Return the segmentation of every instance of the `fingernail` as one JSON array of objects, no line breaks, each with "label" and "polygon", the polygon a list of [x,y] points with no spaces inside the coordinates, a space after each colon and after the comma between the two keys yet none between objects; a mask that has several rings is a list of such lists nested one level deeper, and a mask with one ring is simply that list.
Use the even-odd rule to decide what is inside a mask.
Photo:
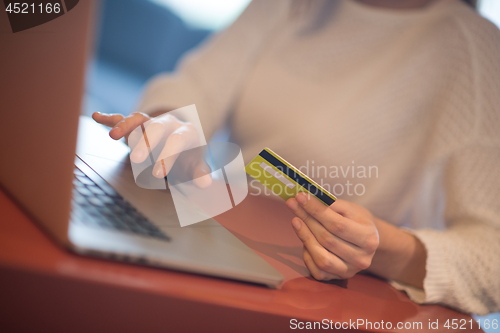
[{"label": "fingernail", "polygon": [[299,231],[301,227],[301,222],[297,218],[293,218],[295,219],[292,219],[292,225],[296,231]]},{"label": "fingernail", "polygon": [[144,154],[143,150],[136,150],[138,151],[134,151],[133,154],[132,159],[136,161],[141,161],[144,156]]},{"label": "fingernail", "polygon": [[302,193],[298,193],[300,194],[297,194],[295,198],[296,198],[297,201],[301,204],[305,204],[307,200],[305,196],[306,195]]},{"label": "fingernail", "polygon": [[153,175],[158,178],[162,178],[166,176],[165,175],[163,169],[161,165],[156,165],[153,170]]}]

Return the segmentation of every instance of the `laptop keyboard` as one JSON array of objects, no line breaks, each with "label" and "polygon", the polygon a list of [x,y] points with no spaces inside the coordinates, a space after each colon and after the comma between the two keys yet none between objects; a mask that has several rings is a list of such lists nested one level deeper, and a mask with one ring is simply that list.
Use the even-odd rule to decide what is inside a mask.
[{"label": "laptop keyboard", "polygon": [[160,230],[109,186],[99,186],[79,169],[75,167],[74,172],[72,206],[72,213],[73,221],[77,221],[92,226],[107,229],[112,229],[144,236],[158,238],[164,240],[169,240],[169,237],[162,232]]}]

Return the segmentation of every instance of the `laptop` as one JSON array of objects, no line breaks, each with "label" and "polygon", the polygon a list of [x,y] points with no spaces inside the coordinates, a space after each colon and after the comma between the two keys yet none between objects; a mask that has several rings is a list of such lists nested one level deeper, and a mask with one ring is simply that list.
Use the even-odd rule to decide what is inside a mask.
[{"label": "laptop", "polygon": [[123,142],[112,140],[103,126],[80,114],[84,85],[84,74],[91,44],[93,1],[80,1],[68,11],[54,19],[30,29],[13,33],[6,12],[0,14],[0,185],[57,243],[75,253],[85,255],[254,283],[276,288],[284,280],[282,275],[212,218],[186,227],[180,226],[170,192],[166,190],[148,190],[136,186],[128,157],[129,149]]}]

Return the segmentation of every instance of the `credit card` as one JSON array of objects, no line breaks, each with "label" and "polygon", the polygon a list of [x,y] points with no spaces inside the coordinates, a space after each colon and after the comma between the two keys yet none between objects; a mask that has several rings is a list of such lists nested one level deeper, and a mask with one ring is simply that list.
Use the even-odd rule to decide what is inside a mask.
[{"label": "credit card", "polygon": [[302,192],[309,193],[317,198],[326,205],[329,206],[335,202],[337,198],[311,179],[306,175],[270,149],[265,147],[244,169],[248,174],[285,200],[296,196],[297,193]]}]

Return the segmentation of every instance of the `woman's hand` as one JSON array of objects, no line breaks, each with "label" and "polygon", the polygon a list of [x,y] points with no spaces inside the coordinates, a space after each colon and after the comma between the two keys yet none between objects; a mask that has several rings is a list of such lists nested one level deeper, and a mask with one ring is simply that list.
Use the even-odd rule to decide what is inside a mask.
[{"label": "woman's hand", "polygon": [[108,135],[115,140],[125,138],[128,144],[128,138],[132,131],[147,121],[151,120],[151,117],[143,113],[133,113],[126,117],[120,114],[108,114],[97,112],[93,112],[92,118],[97,122],[101,124],[112,128],[111,129]]},{"label": "woman's hand", "polygon": [[[126,117],[119,114],[104,114],[95,112],[92,116],[95,121],[106,126],[112,127],[109,133],[110,137],[116,140],[125,137],[129,146],[131,147],[131,153],[130,157],[133,163],[142,163],[149,155],[150,150],[154,149],[160,143],[164,144],[163,148],[156,161],[153,171],[153,175],[158,178],[166,177],[179,154],[184,151],[199,145],[200,139],[198,132],[194,126],[187,122],[183,122],[174,116],[167,113],[153,118],[143,113],[133,113]],[[194,182],[198,187],[203,188],[208,187],[212,181],[210,177],[210,169],[200,156],[189,169],[193,175]],[[134,131],[135,129],[145,123],[145,129],[146,137],[141,131]]]},{"label": "woman's hand", "polygon": [[303,255],[304,261],[312,276],[318,280],[346,279],[352,277],[357,273],[370,267],[373,258],[379,244],[379,235],[375,223],[375,219],[369,211],[355,204],[342,200],[338,200],[328,208],[316,198],[303,192],[287,201],[287,206],[297,215],[291,220],[294,229],[304,245]]}]

